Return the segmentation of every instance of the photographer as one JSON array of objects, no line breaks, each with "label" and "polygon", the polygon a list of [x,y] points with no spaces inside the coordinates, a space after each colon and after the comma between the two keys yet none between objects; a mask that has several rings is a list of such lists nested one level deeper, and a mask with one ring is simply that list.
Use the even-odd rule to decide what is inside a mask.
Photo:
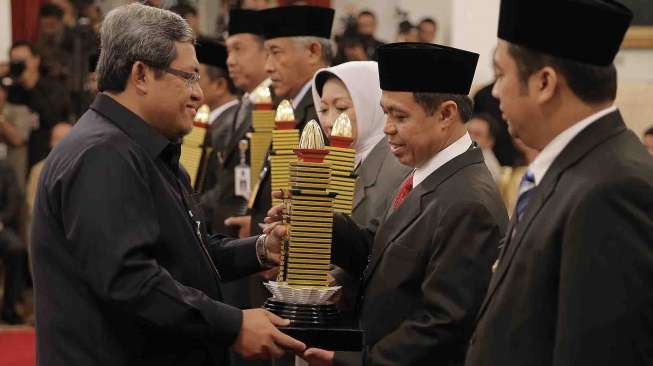
[{"label": "photographer", "polygon": [[67,89],[61,81],[42,75],[40,68],[41,59],[35,48],[29,41],[18,41],[13,44],[10,50],[10,74],[8,92],[8,101],[14,104],[27,106],[32,112],[38,115],[38,124],[31,133],[28,144],[28,166],[31,167],[34,163],[43,159],[49,153],[49,137],[51,128],[58,122],[64,120],[71,120],[71,106],[70,97]]}]

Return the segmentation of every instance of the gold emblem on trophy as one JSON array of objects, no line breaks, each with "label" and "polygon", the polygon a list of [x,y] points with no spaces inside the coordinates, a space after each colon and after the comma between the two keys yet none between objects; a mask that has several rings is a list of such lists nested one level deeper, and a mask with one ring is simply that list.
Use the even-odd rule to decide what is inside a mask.
[{"label": "gold emblem on trophy", "polygon": [[208,158],[211,152],[211,148],[206,143],[208,126],[209,121],[210,109],[208,105],[202,105],[197,111],[194,119],[192,131],[182,139],[180,163],[189,174],[191,185],[196,191],[201,191],[207,166]]},{"label": "gold emblem on trophy", "polygon": [[269,148],[272,137],[272,131],[274,127],[275,113],[273,109],[270,89],[266,85],[261,85],[255,89],[252,93],[254,101],[254,107],[252,113],[252,126],[254,131],[250,136],[250,144],[251,186],[255,187],[252,191],[252,200],[256,195],[259,184],[259,174],[264,165],[267,152]]},{"label": "gold emblem on trophy", "polygon": [[351,215],[353,203],[356,180],[356,175],[354,174],[355,154],[355,150],[350,147],[353,142],[353,134],[351,121],[346,113],[342,113],[337,118],[333,126],[330,138],[331,146],[327,147],[329,154],[325,157],[325,161],[331,164],[332,171],[331,180],[329,186],[329,191],[337,194],[334,203],[334,211],[346,214]]}]

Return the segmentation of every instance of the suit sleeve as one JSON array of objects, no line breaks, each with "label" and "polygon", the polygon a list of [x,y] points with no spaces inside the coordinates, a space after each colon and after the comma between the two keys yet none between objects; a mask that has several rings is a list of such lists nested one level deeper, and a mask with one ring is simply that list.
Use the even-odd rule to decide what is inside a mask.
[{"label": "suit sleeve", "polygon": [[55,195],[55,200],[61,200],[63,226],[71,254],[76,261],[79,270],[86,279],[90,289],[100,298],[139,319],[163,330],[230,345],[239,334],[243,314],[240,310],[212,299],[199,290],[182,285],[154,258],[157,247],[157,239],[160,228],[148,179],[138,164],[110,147],[99,146],[85,152],[74,174],[62,184],[61,195]]},{"label": "suit sleeve", "polygon": [[338,213],[334,215],[332,254],[332,262],[344,270],[351,276],[355,278],[361,277],[368,263],[368,257],[371,252],[374,237],[374,233],[367,229],[359,227],[349,216]]},{"label": "suit sleeve", "polygon": [[461,202],[441,212],[443,220],[437,225],[433,245],[434,249],[426,267],[422,288],[424,304],[399,325],[396,329],[373,345],[367,355],[368,363],[375,365],[425,365],[437,360],[443,364],[460,362],[473,327],[474,318],[481,304],[488,286],[491,274],[490,270],[492,262],[496,257],[498,244],[502,233],[498,222],[482,204],[474,202]]},{"label": "suit sleeve", "polygon": [[258,236],[241,239],[233,239],[220,234],[216,234],[211,237],[209,247],[211,255],[222,276],[223,280],[233,280],[265,270],[259,261],[256,251],[256,242]]},{"label": "suit sleeve", "polygon": [[653,360],[653,350],[650,326],[653,322],[653,241],[653,188],[651,184],[636,178],[623,178],[616,182],[593,187],[569,214],[561,241],[561,247],[558,307],[553,365],[591,364],[599,366],[603,365],[650,364]]}]

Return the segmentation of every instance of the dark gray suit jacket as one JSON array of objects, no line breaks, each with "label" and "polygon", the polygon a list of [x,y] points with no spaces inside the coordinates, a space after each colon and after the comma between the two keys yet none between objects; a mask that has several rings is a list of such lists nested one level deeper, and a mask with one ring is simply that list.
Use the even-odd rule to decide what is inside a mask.
[{"label": "dark gray suit jacket", "polygon": [[652,365],[653,360],[653,161],[634,134],[626,129],[619,112],[614,112],[593,123],[574,138],[555,160],[532,196],[520,223],[511,222],[509,232],[515,231],[500,253],[498,268],[492,279],[467,356],[466,366],[519,365]]},{"label": "dark gray suit jacket", "polygon": [[[484,163],[480,149],[472,148],[438,169],[412,191],[401,206],[389,215],[374,235],[367,230],[360,228],[345,216],[336,215],[334,233],[333,262],[351,273],[362,275],[362,292],[361,325],[366,334],[365,364],[370,365],[425,365],[434,362],[444,365],[462,364],[464,357],[465,347],[472,330],[473,321],[483,299],[490,277],[490,268],[496,257],[500,238],[507,224],[507,213],[495,184]],[[336,355],[336,362],[345,362]]]},{"label": "dark gray suit jacket", "polygon": [[213,232],[237,236],[237,230],[224,226],[224,220],[229,217],[244,214],[245,198],[235,196],[234,181],[234,169],[240,163],[239,158],[238,142],[245,137],[251,126],[251,116],[249,120],[250,124],[242,123],[236,131],[236,123],[241,111],[245,113],[240,103],[227,108],[211,124],[207,138],[208,144],[213,150],[209,160],[204,186],[205,190],[202,195],[202,203],[207,213]]},{"label": "dark gray suit jacket", "polygon": [[357,172],[358,178],[356,183],[352,214],[352,219],[360,226],[367,227],[375,231],[383,217],[392,200],[397,189],[413,169],[403,165],[390,153],[387,139],[383,138],[374,147],[360,166]]}]

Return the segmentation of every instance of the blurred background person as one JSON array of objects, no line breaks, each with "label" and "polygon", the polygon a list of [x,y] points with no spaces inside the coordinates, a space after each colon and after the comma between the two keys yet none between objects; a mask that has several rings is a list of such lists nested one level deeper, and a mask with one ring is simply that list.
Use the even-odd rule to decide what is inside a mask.
[{"label": "blurred background person", "polygon": [[488,114],[476,114],[466,123],[466,127],[472,139],[478,144],[482,151],[485,163],[495,181],[499,182],[501,175],[501,166],[495,155],[494,156],[493,148],[495,144],[496,122],[493,117]]},{"label": "blurred background person", "polygon": [[4,156],[14,170],[19,186],[24,187],[27,174],[27,144],[30,133],[35,126],[36,122],[36,116],[31,112],[27,106],[12,104],[7,101],[8,93],[7,87],[0,83],[0,156]]},{"label": "blurred background person", "polygon": [[497,123],[495,132],[495,144],[493,148],[494,153],[499,162],[503,166],[512,166],[519,157],[519,152],[513,144],[513,140],[508,131],[508,125],[503,116],[499,106],[499,101],[491,93],[494,83],[494,82],[485,86],[477,91],[473,97],[474,103],[474,114],[484,113],[492,116]]},{"label": "blurred background person", "polygon": [[18,303],[22,301],[27,282],[28,269],[27,262],[27,249],[19,234],[20,216],[23,199],[21,191],[12,166],[4,159],[0,159],[0,259],[4,266],[4,278],[2,306],[0,310],[0,320],[10,325],[23,324],[24,320],[17,310]]},{"label": "blurred background person", "polygon": [[398,32],[396,38],[396,42],[418,42],[419,38],[418,37],[418,30],[409,20],[404,20],[399,23],[398,28]]},{"label": "blurred background person", "polygon": [[356,20],[357,30],[357,34],[367,57],[365,60],[377,60],[377,48],[385,43],[375,38],[378,26],[376,15],[369,10],[364,10],[359,13]]},{"label": "blurred background person", "polygon": [[64,23],[64,12],[58,5],[52,4],[43,4],[39,11],[39,32],[36,47],[41,57],[41,66],[48,76],[62,80],[68,79],[71,72],[72,62],[72,58],[74,50],[74,37],[70,28]]},{"label": "blurred background person", "polygon": [[437,24],[434,18],[426,17],[421,19],[417,26],[418,30],[418,41],[425,43],[435,43],[436,37],[437,28]]},{"label": "blurred background person", "polygon": [[644,133],[643,140],[645,146],[650,154],[653,156],[653,127],[649,127]]},{"label": "blurred background person", "polygon": [[70,120],[72,115],[70,95],[67,88],[63,82],[54,78],[42,75],[40,69],[41,58],[32,44],[26,41],[14,42],[10,50],[10,61],[12,65],[12,75],[13,83],[9,88],[8,101],[14,104],[27,106],[30,110],[38,115],[38,125],[30,135],[28,145],[28,168],[47,156],[50,148],[49,139],[51,129],[57,122]]},{"label": "blurred background person", "polygon": [[515,209],[519,193],[520,184],[529,166],[535,159],[539,153],[539,151],[529,147],[519,138],[513,138],[513,145],[518,149],[519,154],[515,160],[514,166],[503,166],[501,172],[501,177],[499,181],[499,189],[507,209],[510,217],[511,217]]}]

